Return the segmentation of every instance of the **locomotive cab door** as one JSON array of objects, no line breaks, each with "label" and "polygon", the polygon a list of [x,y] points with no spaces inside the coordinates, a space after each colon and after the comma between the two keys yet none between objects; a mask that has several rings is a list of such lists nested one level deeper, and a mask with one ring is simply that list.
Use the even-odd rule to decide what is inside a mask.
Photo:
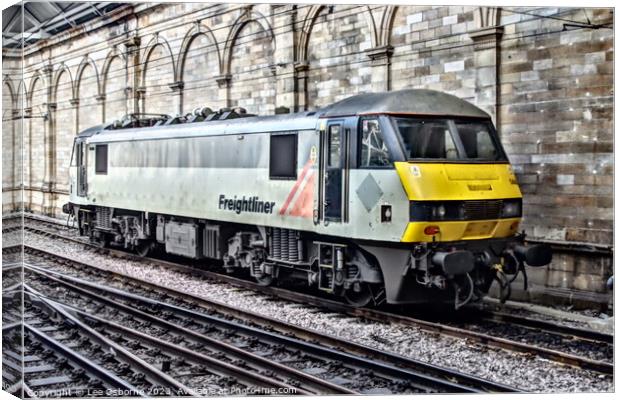
[{"label": "locomotive cab door", "polygon": [[82,197],[86,196],[87,192],[87,170],[86,166],[87,148],[88,146],[83,140],[77,139],[75,145],[76,168],[77,188],[77,195]]},{"label": "locomotive cab door", "polygon": [[324,221],[338,222],[342,222],[346,213],[344,209],[346,205],[344,198],[344,188],[347,175],[346,171],[347,137],[342,121],[330,121],[327,125],[327,129],[323,132],[322,158],[321,156],[323,171],[322,188],[322,214]]}]

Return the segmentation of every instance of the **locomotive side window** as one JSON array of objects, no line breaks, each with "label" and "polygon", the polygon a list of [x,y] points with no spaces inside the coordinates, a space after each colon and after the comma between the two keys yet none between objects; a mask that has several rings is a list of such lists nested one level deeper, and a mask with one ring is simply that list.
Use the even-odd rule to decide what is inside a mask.
[{"label": "locomotive side window", "polygon": [[103,145],[96,145],[95,164],[95,174],[101,174],[106,175],[108,168],[108,145],[107,144]]},{"label": "locomotive side window", "polygon": [[382,133],[380,127],[378,119],[362,119],[362,126],[361,147],[359,167],[382,167],[390,165],[390,161],[389,152]]},{"label": "locomotive side window", "polygon": [[341,147],[340,132],[340,125],[331,125],[329,128],[329,153],[328,166],[339,166],[340,164]]},{"label": "locomotive side window", "polygon": [[272,134],[270,138],[270,150],[269,173],[270,179],[290,179],[292,180],[297,178],[297,134],[286,134],[278,135]]}]

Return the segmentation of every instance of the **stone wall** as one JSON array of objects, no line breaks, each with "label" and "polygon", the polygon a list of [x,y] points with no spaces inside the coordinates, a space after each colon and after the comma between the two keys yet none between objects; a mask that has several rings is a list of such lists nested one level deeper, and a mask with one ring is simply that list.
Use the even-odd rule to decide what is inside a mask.
[{"label": "stone wall", "polygon": [[[584,246],[605,253],[613,241],[613,152],[612,148],[613,92],[613,18],[611,9],[446,7],[431,6],[341,5],[255,5],[191,3],[161,4],[152,3],[124,5],[104,20],[96,20],[26,48],[23,81],[19,73],[19,53],[3,48],[3,210],[18,208],[21,165],[15,155],[21,137],[19,116],[24,115],[24,209],[58,215],[68,193],[67,174],[72,141],[78,130],[134,112],[177,114],[190,112],[197,107],[243,106],[249,113],[273,114],[278,106],[293,111],[317,108],[360,92],[417,88],[429,88],[448,92],[475,103],[492,114],[519,179],[524,195],[524,228],[530,237],[578,250]],[[612,271],[609,254],[588,268],[574,252],[560,256],[549,269],[533,278],[536,283],[568,290],[604,292],[603,282]],[[20,111],[20,93],[24,93],[25,109]]]}]

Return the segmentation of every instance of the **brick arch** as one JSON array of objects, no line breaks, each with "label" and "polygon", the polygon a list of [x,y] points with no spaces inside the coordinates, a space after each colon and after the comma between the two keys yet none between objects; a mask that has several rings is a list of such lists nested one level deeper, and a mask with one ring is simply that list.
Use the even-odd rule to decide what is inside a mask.
[{"label": "brick arch", "polygon": [[[298,43],[296,54],[297,54],[297,62],[303,63],[307,62],[308,46],[313,28],[316,20],[325,7],[329,7],[325,5],[315,5],[310,8],[303,21],[303,24],[300,33],[300,39]],[[372,47],[376,47],[378,43],[378,38],[376,25],[369,6],[364,6],[363,14],[368,25]]]},{"label": "brick arch", "polygon": [[74,96],[75,92],[75,87],[73,77],[70,70],[66,65],[62,64],[56,71],[54,76],[52,80],[52,103],[56,103],[57,101],[58,84],[61,77],[63,73],[68,73],[70,85],[71,89],[70,91]]},{"label": "brick arch", "polygon": [[[15,207],[17,197],[19,195],[16,189],[17,173],[16,168],[20,152],[18,148],[16,123],[13,119],[17,101],[16,99],[15,84],[8,76],[3,76],[2,123],[2,143],[3,147],[2,164],[2,180],[8,184],[9,193],[6,202],[10,201],[11,210]],[[5,101],[10,104],[5,107]]]},{"label": "brick arch", "polygon": [[184,78],[184,70],[187,54],[193,41],[200,35],[204,35],[214,47],[214,50],[217,56],[218,64],[221,69],[222,61],[218,43],[211,29],[201,23],[196,23],[186,34],[182,42],[179,53],[177,57],[176,77],[175,80],[181,82]]},{"label": "brick arch", "polygon": [[[36,116],[38,111],[39,115],[47,110],[43,110],[43,106],[47,101],[46,83],[43,74],[37,74],[31,79],[28,91],[28,95],[26,98],[26,108],[30,108],[33,115]],[[39,90],[43,90],[42,95],[36,96],[35,93]],[[32,108],[35,106],[39,106],[38,110]],[[42,99],[39,101],[35,100],[37,99]]]},{"label": "brick arch", "polygon": [[69,191],[68,169],[73,141],[75,136],[78,132],[78,110],[73,100],[75,100],[75,83],[74,76],[69,68],[62,63],[57,70],[53,79],[52,94],[51,102],[57,106],[51,110],[50,117],[53,122],[50,134],[53,139],[50,144],[50,165],[49,169],[50,181],[55,184],[57,189],[63,191]]},{"label": "brick arch", "polygon": [[[373,90],[373,78],[372,69],[358,67],[368,65],[369,59],[365,51],[376,46],[376,32],[374,22],[370,23],[371,15],[367,6],[357,7],[352,10],[347,5],[339,5],[327,13],[325,8],[314,8],[306,20],[306,28],[305,43],[300,44],[302,49],[299,60],[298,81],[303,88],[299,103],[305,109],[315,109],[343,99],[356,94]],[[343,31],[341,27],[345,23],[352,28]],[[347,63],[342,62],[342,56],[346,56]]]},{"label": "brick arch", "polygon": [[171,82],[173,82],[176,76],[177,76],[176,65],[171,47],[168,41],[159,34],[155,34],[151,39],[147,45],[140,64],[142,65],[141,84],[143,85],[145,84],[148,68],[148,64],[150,60],[150,57],[154,50],[159,46],[163,47],[167,52],[170,59],[170,64],[172,68],[172,78]]},{"label": "brick arch", "polygon": [[76,118],[77,132],[81,131],[87,128],[101,123],[102,117],[102,110],[98,100],[100,97],[100,80],[98,68],[94,61],[89,57],[84,57],[78,67],[76,75],[75,86],[75,91],[73,97],[79,101],[76,105],[77,109]]},{"label": "brick arch", "polygon": [[[126,65],[127,60],[124,54],[115,47],[106,55],[101,71],[101,76],[99,93],[105,98],[102,107],[102,121],[106,121],[112,118],[119,118],[127,112],[126,104],[125,82],[127,72]],[[112,66],[119,61],[124,66],[119,70],[111,70]],[[112,88],[122,90],[122,94],[118,94],[108,89]]]},{"label": "brick arch", "polygon": [[[12,109],[16,109],[16,95],[14,83],[12,81],[7,75],[3,79],[3,85],[6,85],[7,88],[9,93],[11,103],[11,107]],[[3,110],[4,113],[8,110]]]},{"label": "brick arch", "polygon": [[100,89],[100,81],[98,69],[96,64],[92,58],[88,57],[84,57],[78,67],[76,75],[74,98],[80,98],[79,90],[80,88],[83,73],[88,66],[92,66],[95,76],[97,91],[97,95],[101,94]]},{"label": "brick arch", "polygon": [[[34,93],[34,89],[35,85],[39,79],[43,83],[43,87],[47,87],[47,84],[45,76],[40,70],[37,70],[33,75],[28,86],[28,95],[26,98],[26,106],[31,108],[32,104],[32,97]],[[45,96],[47,96],[47,93],[45,93]]]},{"label": "brick arch", "polygon": [[105,60],[102,67],[99,91],[100,94],[106,94],[106,86],[108,78],[109,70],[110,66],[114,59],[119,58],[124,61],[126,61],[125,55],[121,52],[115,47],[107,53]]},{"label": "brick arch", "polygon": [[238,35],[247,24],[254,22],[258,23],[266,33],[270,36],[274,49],[276,48],[275,43],[275,36],[272,27],[264,16],[250,7],[247,7],[244,11],[237,19],[232,26],[225,43],[225,47],[223,53],[221,69],[223,75],[227,75],[230,74],[230,68],[232,57],[233,49],[237,41]]},{"label": "brick arch", "polygon": [[[227,43],[224,74],[217,82],[226,84],[226,106],[238,106],[244,108],[250,113],[267,115],[275,112],[277,84],[274,70],[276,45],[273,33],[265,18],[250,9],[246,9],[245,13],[238,18],[235,27],[230,33]],[[248,58],[252,62],[247,62]]]},{"label": "brick arch", "polygon": [[378,41],[378,46],[386,46],[391,44],[390,42],[391,38],[394,19],[399,6],[390,5],[385,7],[381,16],[381,20],[379,24]]},{"label": "brick arch", "polygon": [[[49,143],[49,132],[47,129],[46,122],[43,118],[47,111],[45,104],[47,101],[47,93],[45,83],[41,76],[35,75],[30,83],[30,101],[29,105],[31,118],[24,124],[24,131],[27,132],[29,147],[28,157],[29,173],[29,185],[38,190],[44,185],[46,168],[49,157],[46,153],[46,143]],[[43,206],[38,200],[37,203],[39,207]],[[29,201],[32,205],[32,196]]]},{"label": "brick arch", "polygon": [[20,99],[23,101],[23,107],[26,108],[29,106],[28,101],[29,97],[31,93],[27,87],[26,89],[25,81],[22,79],[20,79],[15,92],[15,109],[20,109],[21,105],[21,104],[18,103]]}]

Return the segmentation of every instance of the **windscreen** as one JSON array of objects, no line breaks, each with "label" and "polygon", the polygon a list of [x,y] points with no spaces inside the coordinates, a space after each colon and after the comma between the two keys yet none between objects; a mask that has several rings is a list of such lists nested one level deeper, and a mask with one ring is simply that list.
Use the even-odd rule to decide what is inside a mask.
[{"label": "windscreen", "polygon": [[489,121],[477,120],[455,120],[432,118],[404,118],[396,117],[394,121],[405,148],[407,159],[436,159],[457,161],[461,160],[484,161],[507,161]]}]

